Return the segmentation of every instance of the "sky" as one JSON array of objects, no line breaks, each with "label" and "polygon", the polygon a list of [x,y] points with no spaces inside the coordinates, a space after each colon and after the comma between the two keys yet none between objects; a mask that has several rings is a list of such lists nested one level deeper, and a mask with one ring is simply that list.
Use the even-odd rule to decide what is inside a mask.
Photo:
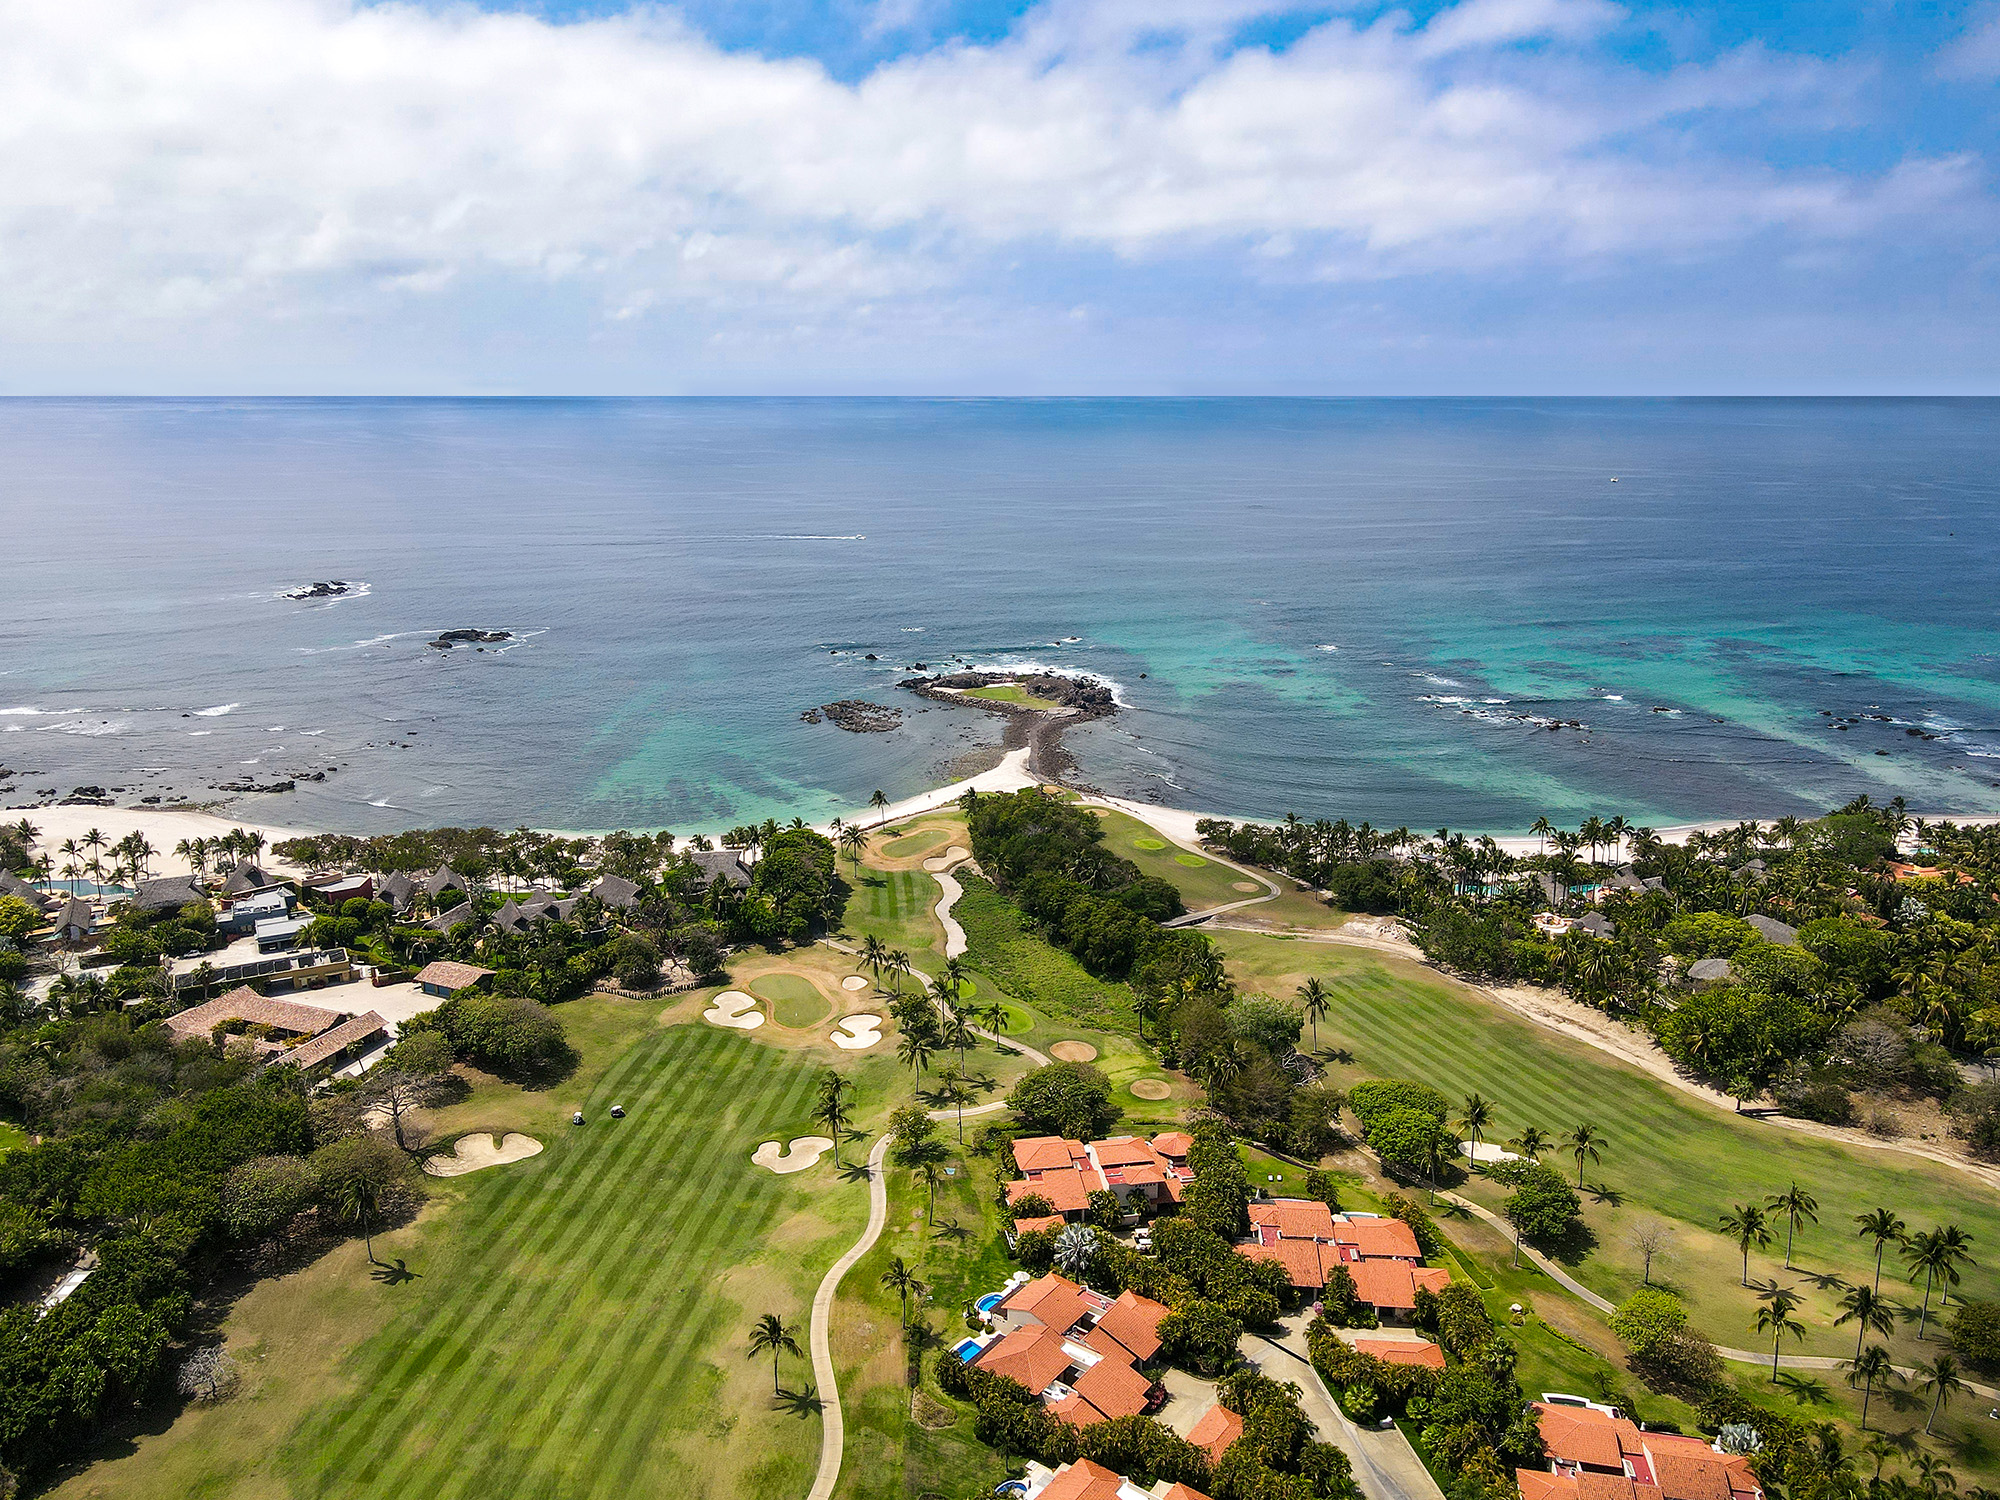
[{"label": "sky", "polygon": [[1992,394],[2000,385],[2000,2],[1481,0],[1276,6],[1242,0],[729,0],[370,4],[347,0],[15,0],[0,9],[0,394],[917,395]]}]

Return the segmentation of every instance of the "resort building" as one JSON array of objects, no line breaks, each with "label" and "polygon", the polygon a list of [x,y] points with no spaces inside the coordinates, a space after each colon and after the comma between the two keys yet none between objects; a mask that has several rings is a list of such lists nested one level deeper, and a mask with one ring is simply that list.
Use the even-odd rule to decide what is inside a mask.
[{"label": "resort building", "polygon": [[241,898],[216,913],[216,930],[231,937],[252,933],[261,922],[290,917],[294,905],[289,892],[278,886]]},{"label": "resort building", "polygon": [[381,882],[377,892],[378,897],[398,915],[406,913],[412,904],[418,889],[417,883],[401,871],[388,874]]},{"label": "resort building", "polygon": [[375,883],[367,874],[338,874],[306,882],[310,892],[336,910],[347,901],[352,899],[373,900],[375,893]]},{"label": "resort building", "polygon": [[426,995],[442,999],[450,999],[492,977],[494,970],[453,961],[441,960],[429,964],[415,976],[415,982]]},{"label": "resort building", "polygon": [[602,876],[587,892],[606,907],[615,910],[630,910],[639,904],[640,887],[632,881],[613,875]]},{"label": "resort building", "polygon": [[700,871],[704,882],[711,883],[719,879],[739,888],[747,888],[751,879],[751,872],[740,851],[733,849],[714,850],[689,850],[688,856]]},{"label": "resort building", "polygon": [[1783,922],[1761,915],[1751,915],[1744,919],[1766,943],[1781,946],[1797,946],[1798,929]]},{"label": "resort building", "polygon": [[1157,1410],[1166,1394],[1141,1368],[1157,1357],[1161,1346],[1156,1329],[1170,1309],[1127,1291],[1114,1300],[1054,1273],[1014,1286],[985,1313],[1001,1334],[970,1355],[973,1366],[1017,1380],[1042,1399],[1053,1414],[1078,1426]]},{"label": "resort building", "polygon": [[1523,1500],[1762,1500],[1763,1492],[1745,1457],[1725,1453],[1698,1438],[1644,1430],[1613,1408],[1572,1397],[1546,1398],[1533,1404],[1549,1465],[1548,1472],[1516,1470]]},{"label": "resort building", "polygon": [[236,866],[222,883],[218,893],[223,902],[231,902],[260,893],[278,889],[281,883],[257,865],[245,862]]},{"label": "resort building", "polygon": [[225,1034],[243,1035],[260,1061],[296,1067],[309,1073],[334,1065],[341,1059],[388,1037],[388,1022],[372,1010],[358,1016],[294,1001],[263,996],[245,986],[169,1017],[164,1023],[177,1041],[210,1041],[220,1028]]},{"label": "resort building", "polygon": [[174,912],[187,905],[204,902],[205,898],[195,885],[191,876],[173,876],[140,882],[127,903],[137,911],[154,914]]},{"label": "resort building", "polygon": [[479,919],[473,902],[466,900],[428,920],[423,925],[440,933],[447,933],[462,923],[470,922],[476,925]]},{"label": "resort building", "polygon": [[1181,1202],[1185,1185],[1194,1179],[1186,1160],[1193,1139],[1184,1132],[1164,1132],[1148,1141],[1129,1136],[1085,1143],[1054,1136],[1023,1138],[1011,1143],[1020,1179],[1006,1185],[1009,1205],[1031,1195],[1046,1198],[1056,1212],[1053,1217],[1016,1220],[1015,1234],[1053,1226],[1059,1219],[1079,1217],[1086,1210],[1090,1192],[1111,1191],[1128,1210],[1135,1194],[1155,1208]]},{"label": "resort building", "polygon": [[218,966],[203,961],[173,975],[172,986],[176,992],[226,985],[260,984],[267,989],[318,988],[333,982],[343,982],[353,978],[352,958],[343,947],[320,950],[302,950],[240,963]]},{"label": "resort building", "polygon": [[448,891],[454,890],[469,894],[472,888],[470,880],[447,865],[428,874],[421,882],[421,890],[434,902]]},{"label": "resort building", "polygon": [[1090,1459],[1064,1464],[1053,1471],[1033,1460],[1027,1464],[1020,1494],[1024,1500],[1209,1500],[1205,1494],[1180,1483],[1147,1489]]},{"label": "resort building", "polygon": [[502,932],[511,934],[526,930],[539,920],[569,920],[577,904],[575,897],[560,900],[545,893],[538,893],[523,900],[516,900],[505,903],[493,917],[493,925]]},{"label": "resort building", "polygon": [[0,869],[0,897],[12,897],[21,900],[39,912],[47,913],[55,903],[55,898],[9,871]]},{"label": "resort building", "polygon": [[1212,1463],[1218,1462],[1229,1447],[1243,1432],[1243,1422],[1241,1416],[1218,1403],[1202,1416],[1186,1434],[1187,1441],[1205,1451]]},{"label": "resort building", "polygon": [[258,920],[252,929],[259,954],[270,954],[293,948],[306,930],[312,926],[315,919],[311,914],[279,914]]},{"label": "resort building", "polygon": [[95,913],[91,903],[77,897],[69,897],[54,918],[54,940],[64,945],[73,946],[83,943],[94,933],[96,926]]},{"label": "resort building", "polygon": [[1251,1236],[1235,1248],[1244,1257],[1280,1263],[1294,1289],[1319,1293],[1337,1268],[1348,1272],[1359,1300],[1385,1318],[1405,1318],[1414,1311],[1417,1288],[1438,1292],[1450,1283],[1447,1269],[1424,1267],[1420,1248],[1411,1227],[1399,1220],[1370,1215],[1336,1214],[1322,1201],[1306,1199],[1278,1199],[1249,1205]]}]

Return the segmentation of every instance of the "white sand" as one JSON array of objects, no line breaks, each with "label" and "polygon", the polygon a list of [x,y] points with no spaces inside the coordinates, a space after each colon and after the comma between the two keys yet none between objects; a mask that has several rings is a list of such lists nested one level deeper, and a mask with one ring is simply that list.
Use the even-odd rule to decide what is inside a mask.
[{"label": "white sand", "polygon": [[970,858],[970,851],[962,846],[953,845],[941,854],[926,858],[923,863],[924,870],[933,873],[942,872],[961,862]]},{"label": "white sand", "polygon": [[509,1132],[496,1147],[489,1132],[478,1132],[462,1137],[455,1143],[452,1153],[435,1155],[424,1160],[423,1170],[431,1176],[452,1177],[529,1158],[542,1152],[544,1148],[540,1141],[524,1134]]},{"label": "white sand", "polygon": [[882,1015],[862,1013],[843,1018],[830,1038],[835,1045],[845,1050],[864,1050],[881,1042]]},{"label": "white sand", "polygon": [[[889,805],[883,813],[867,807],[859,809],[847,820],[868,829],[886,826],[897,821],[953,804],[969,789],[983,794],[1011,792],[1040,783],[1028,770],[1029,748],[1007,751],[998,766],[980,774]],[[826,832],[826,826],[822,824],[819,831]]]},{"label": "white sand", "polygon": [[841,983],[844,990],[855,992],[865,990],[869,984],[868,978],[861,975],[851,975],[844,978]]},{"label": "white sand", "polygon": [[834,1144],[833,1139],[817,1136],[805,1136],[791,1139],[789,1149],[781,1152],[779,1141],[763,1142],[751,1155],[754,1164],[781,1175],[799,1172],[814,1166],[825,1152],[832,1149]]},{"label": "white sand", "polygon": [[148,866],[149,876],[192,873],[186,861],[172,852],[178,842],[214,838],[236,829],[264,834],[267,850],[257,861],[266,869],[281,873],[304,873],[268,852],[269,844],[299,836],[302,831],[206,813],[110,807],[53,806],[0,810],[0,821],[12,824],[24,818],[38,830],[37,852],[48,852],[59,868],[64,861],[58,850],[66,839],[81,841],[85,833],[94,827],[113,843],[138,830],[157,851]]},{"label": "white sand", "polygon": [[765,1017],[756,1011],[757,998],[743,992],[731,990],[720,993],[714,999],[709,1009],[704,1012],[704,1019],[715,1025],[746,1030],[755,1029],[764,1023]]}]

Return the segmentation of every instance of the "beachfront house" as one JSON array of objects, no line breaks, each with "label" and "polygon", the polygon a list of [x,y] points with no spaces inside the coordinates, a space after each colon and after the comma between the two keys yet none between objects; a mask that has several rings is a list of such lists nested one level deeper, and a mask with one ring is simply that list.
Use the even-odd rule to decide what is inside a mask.
[{"label": "beachfront house", "polygon": [[236,937],[253,933],[260,923],[290,916],[294,905],[289,891],[281,887],[274,887],[244,897],[216,913],[216,930],[227,936]]},{"label": "beachfront house", "polygon": [[1522,1469],[1515,1472],[1523,1500],[1762,1500],[1763,1492],[1745,1457],[1726,1453],[1697,1437],[1646,1431],[1614,1408],[1571,1396],[1549,1396],[1533,1405],[1548,1464],[1546,1472]]},{"label": "beachfront house", "polygon": [[1766,943],[1782,946],[1798,946],[1798,929],[1783,922],[1761,915],[1751,915],[1744,919]]},{"label": "beachfront house", "polygon": [[469,894],[472,890],[472,883],[468,878],[446,865],[427,875],[421,883],[421,890],[435,904],[451,890]]},{"label": "beachfront house", "polygon": [[335,912],[349,899],[373,900],[375,895],[375,884],[372,878],[365,874],[337,874],[307,882],[308,890]]},{"label": "beachfront house", "polygon": [[220,966],[205,958],[174,973],[171,984],[176,995],[197,989],[205,992],[218,986],[259,984],[264,990],[317,988],[353,979],[352,959],[345,948],[296,950]]},{"label": "beachfront house", "polygon": [[39,912],[46,914],[55,904],[56,898],[44,892],[7,870],[0,870],[0,897],[12,897],[21,900]]},{"label": "beachfront house", "polygon": [[478,924],[479,918],[472,901],[464,901],[428,920],[422,925],[440,933],[449,933],[454,927],[467,922]]},{"label": "beachfront house", "polygon": [[408,911],[413,902],[418,889],[418,884],[406,874],[399,871],[388,874],[381,882],[377,892],[379,899],[389,905],[394,913],[400,916]]},{"label": "beachfront house", "polygon": [[259,953],[267,955],[291,949],[296,946],[303,933],[312,926],[315,919],[310,913],[290,914],[280,913],[258,920],[252,930]]},{"label": "beachfront house", "polygon": [[1415,1311],[1417,1289],[1440,1292],[1451,1280],[1447,1269],[1425,1267],[1413,1230],[1400,1220],[1365,1214],[1336,1214],[1320,1200],[1283,1198],[1248,1205],[1251,1233],[1235,1250],[1249,1259],[1275,1262],[1282,1266],[1292,1287],[1301,1294],[1319,1295],[1337,1270],[1344,1270],[1353,1282],[1358,1300],[1372,1308],[1383,1321],[1406,1320]]},{"label": "beachfront house", "polygon": [[450,999],[477,986],[493,976],[494,970],[453,961],[441,960],[429,964],[415,976],[415,981],[424,994],[439,999]]},{"label": "beachfront house", "polygon": [[576,898],[558,899],[545,893],[538,892],[524,900],[515,900],[504,903],[493,919],[493,926],[503,933],[514,934],[524,931],[540,920],[569,920],[578,903]]},{"label": "beachfront house", "polygon": [[613,875],[602,876],[587,893],[609,909],[616,910],[631,910],[639,905],[640,887],[632,881]]},{"label": "beachfront house", "polygon": [[281,883],[256,864],[246,862],[236,866],[224,880],[218,893],[223,902],[230,902],[261,893],[278,889]]},{"label": "beachfront house", "polygon": [[53,940],[67,946],[77,946],[88,940],[95,931],[96,925],[94,909],[89,902],[72,896],[65,903],[54,919]]},{"label": "beachfront house", "polygon": [[690,850],[686,853],[700,871],[704,882],[708,884],[721,880],[736,888],[748,888],[751,878],[751,872],[740,851],[732,849]]},{"label": "beachfront house", "polygon": [[175,912],[188,905],[206,902],[190,876],[170,876],[140,882],[126,904],[139,912],[157,915]]}]

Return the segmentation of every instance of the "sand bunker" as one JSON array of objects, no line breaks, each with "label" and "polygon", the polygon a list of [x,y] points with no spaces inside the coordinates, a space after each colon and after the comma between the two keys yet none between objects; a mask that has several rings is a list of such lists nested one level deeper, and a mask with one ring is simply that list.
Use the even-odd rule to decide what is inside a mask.
[{"label": "sand bunker", "polygon": [[1131,1093],[1140,1099],[1156,1101],[1164,1100],[1171,1097],[1171,1087],[1166,1081],[1158,1079],[1140,1079],[1134,1081],[1130,1086]]},{"label": "sand bunker", "polygon": [[765,1017],[755,1009],[757,1002],[754,997],[741,991],[730,990],[717,994],[703,1018],[715,1025],[745,1030],[754,1029],[763,1024]]},{"label": "sand bunker", "polygon": [[1254,882],[1246,881],[1232,882],[1232,889],[1241,892],[1256,893],[1264,888]]},{"label": "sand bunker", "polygon": [[490,1167],[519,1161],[540,1153],[544,1148],[540,1141],[524,1134],[509,1132],[496,1147],[491,1133],[478,1132],[461,1137],[455,1144],[451,1153],[432,1155],[421,1165],[427,1174],[439,1177],[455,1177]]},{"label": "sand bunker", "polygon": [[1079,1041],[1067,1040],[1054,1043],[1049,1050],[1051,1055],[1060,1060],[1084,1063],[1095,1060],[1099,1054],[1095,1046]]},{"label": "sand bunker", "polygon": [[781,1151],[779,1142],[774,1140],[762,1143],[751,1155],[754,1164],[781,1175],[802,1171],[814,1166],[825,1152],[833,1148],[834,1143],[832,1139],[815,1135],[793,1138],[788,1149]]},{"label": "sand bunker", "polygon": [[863,1013],[844,1017],[830,1037],[836,1046],[848,1050],[864,1050],[877,1044],[882,1039],[880,1029],[884,1018],[879,1015]]},{"label": "sand bunker", "polygon": [[938,873],[961,861],[970,858],[970,851],[962,846],[952,845],[943,854],[930,857],[924,860],[923,865],[924,869],[932,873]]},{"label": "sand bunker", "polygon": [[859,975],[849,975],[842,980],[842,988],[848,991],[856,992],[867,989],[869,983],[868,977]]}]

